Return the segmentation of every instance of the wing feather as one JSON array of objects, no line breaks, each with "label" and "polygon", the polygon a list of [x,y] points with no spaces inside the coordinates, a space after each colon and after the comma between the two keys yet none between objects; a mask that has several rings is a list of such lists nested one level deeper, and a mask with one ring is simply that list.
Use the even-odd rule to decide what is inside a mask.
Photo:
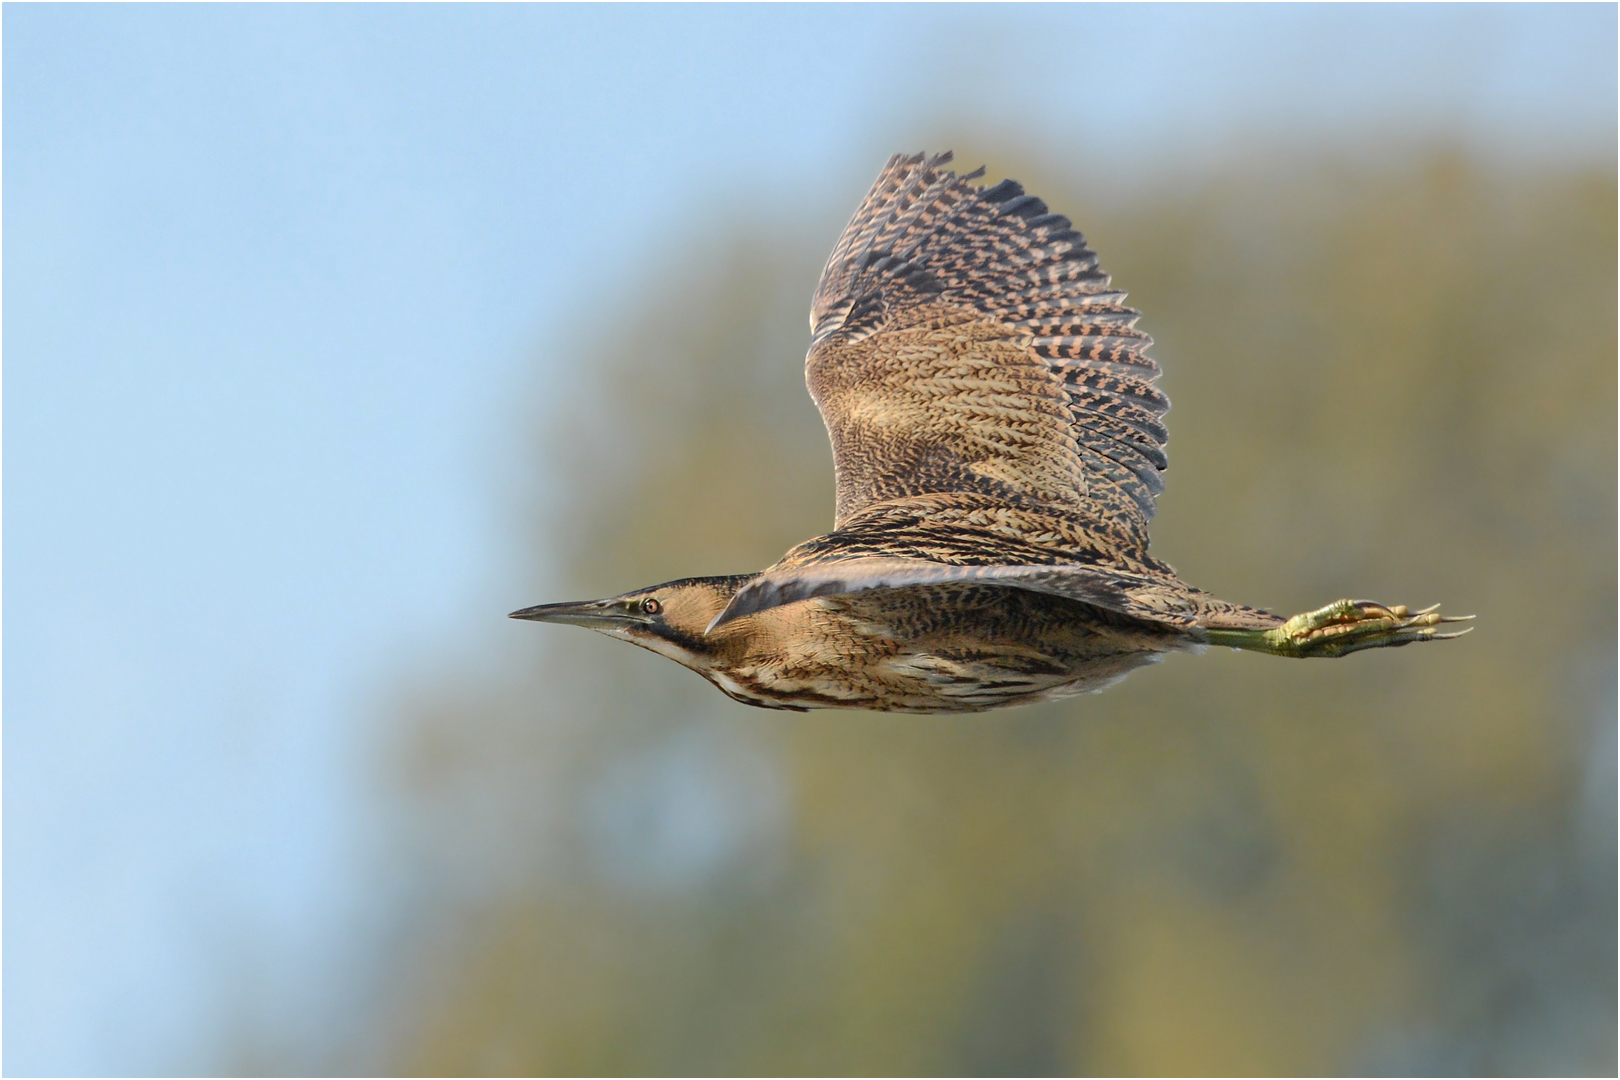
[{"label": "wing feather", "polygon": [[1283,622],[1271,613],[1223,601],[1181,582],[1169,567],[1151,557],[1122,554],[1103,536],[1051,515],[1039,504],[982,495],[914,495],[873,505],[837,531],[803,542],[741,588],[709,628],[770,608],[813,598],[878,589],[958,582],[976,582],[1061,596],[1196,636],[1204,629],[1265,629]]},{"label": "wing feather", "polygon": [[1032,499],[1053,513],[1118,537],[1125,548],[1145,554],[1155,498],[1163,489],[1166,397],[1152,385],[1160,368],[1145,352],[1152,342],[1071,221],[1009,179],[987,189],[974,184],[982,169],[961,177],[945,169],[949,153],[891,158],[834,248],[812,303],[807,381],[829,430],[838,471],[838,527],[878,501],[924,494],[956,492]]},{"label": "wing feather", "polygon": [[1167,626],[1193,627],[1195,608],[1177,596],[1164,597],[1157,581],[1132,578],[1094,567],[1078,565],[950,565],[927,561],[865,556],[805,566],[793,570],[763,573],[739,591],[707,630],[759,611],[819,596],[844,595],[864,590],[957,582],[993,584],[1064,597]]}]

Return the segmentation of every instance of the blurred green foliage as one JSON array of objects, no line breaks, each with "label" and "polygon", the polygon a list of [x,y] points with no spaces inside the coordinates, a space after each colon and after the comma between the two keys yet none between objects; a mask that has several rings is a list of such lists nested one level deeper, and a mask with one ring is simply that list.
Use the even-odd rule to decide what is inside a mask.
[{"label": "blurred green foliage", "polygon": [[[1174,657],[1098,697],[964,718],[750,711],[665,660],[586,633],[513,624],[514,652],[416,697],[396,764],[421,891],[396,983],[367,1039],[375,1068],[403,1073],[682,1074],[1228,1074],[1444,1073],[1613,1074],[1615,1058],[1616,177],[1512,173],[1443,153],[1391,161],[1268,163],[1119,201],[1066,189],[1062,169],[1010,153],[991,161],[1076,220],[1145,318],[1171,399],[1171,464],[1154,549],[1200,588],[1290,614],[1347,595],[1479,613],[1478,633],[1452,644],[1301,663],[1227,651]],[[537,448],[554,483],[533,530],[537,578],[510,605],[611,594],[679,576],[756,570],[831,523],[831,454],[801,378],[808,296],[841,220],[798,220],[726,220],[677,245],[640,282],[603,282],[604,301],[556,351],[580,374]]]}]

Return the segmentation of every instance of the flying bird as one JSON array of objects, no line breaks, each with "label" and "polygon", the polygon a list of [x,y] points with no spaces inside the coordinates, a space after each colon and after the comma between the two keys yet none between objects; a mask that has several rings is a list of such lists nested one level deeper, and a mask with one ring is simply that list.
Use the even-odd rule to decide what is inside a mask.
[{"label": "flying bird", "polygon": [[1169,652],[1221,645],[1287,657],[1327,657],[1460,636],[1439,627],[1468,618],[1346,599],[1291,618],[1219,599],[1187,584],[1149,552],[1148,527],[1164,483],[1167,397],[1154,385],[1161,368],[1146,352],[1152,343],[1080,232],[1012,179],[981,187],[983,170],[954,174],[948,153],[892,157],[836,243],[813,297],[805,380],[830,435],[837,477],[834,531],[803,542],[760,573],[682,579],[604,599],[524,608],[510,617],[583,626],[656,652],[698,672],[734,700],[773,709],[851,708],[922,713],[967,713],[1099,690]]}]

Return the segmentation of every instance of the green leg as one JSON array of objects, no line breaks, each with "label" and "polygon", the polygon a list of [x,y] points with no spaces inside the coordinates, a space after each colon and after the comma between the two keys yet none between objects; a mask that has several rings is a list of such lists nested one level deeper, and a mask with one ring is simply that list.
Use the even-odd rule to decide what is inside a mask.
[{"label": "green leg", "polygon": [[1437,632],[1440,624],[1467,621],[1474,616],[1442,616],[1436,612],[1438,605],[1412,613],[1404,606],[1387,607],[1370,601],[1339,600],[1318,610],[1291,617],[1282,626],[1269,630],[1239,630],[1205,629],[1208,643],[1290,657],[1336,657],[1369,648],[1392,647],[1423,641],[1443,640],[1458,637],[1469,630],[1446,633]]}]

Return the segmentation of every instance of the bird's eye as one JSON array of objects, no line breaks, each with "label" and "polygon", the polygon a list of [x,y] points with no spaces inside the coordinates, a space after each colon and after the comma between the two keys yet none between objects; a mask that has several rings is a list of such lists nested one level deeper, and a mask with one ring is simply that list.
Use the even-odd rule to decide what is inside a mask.
[{"label": "bird's eye", "polygon": [[658,600],[652,597],[647,597],[641,603],[641,607],[644,613],[651,615],[656,615],[662,610],[662,606]]}]

